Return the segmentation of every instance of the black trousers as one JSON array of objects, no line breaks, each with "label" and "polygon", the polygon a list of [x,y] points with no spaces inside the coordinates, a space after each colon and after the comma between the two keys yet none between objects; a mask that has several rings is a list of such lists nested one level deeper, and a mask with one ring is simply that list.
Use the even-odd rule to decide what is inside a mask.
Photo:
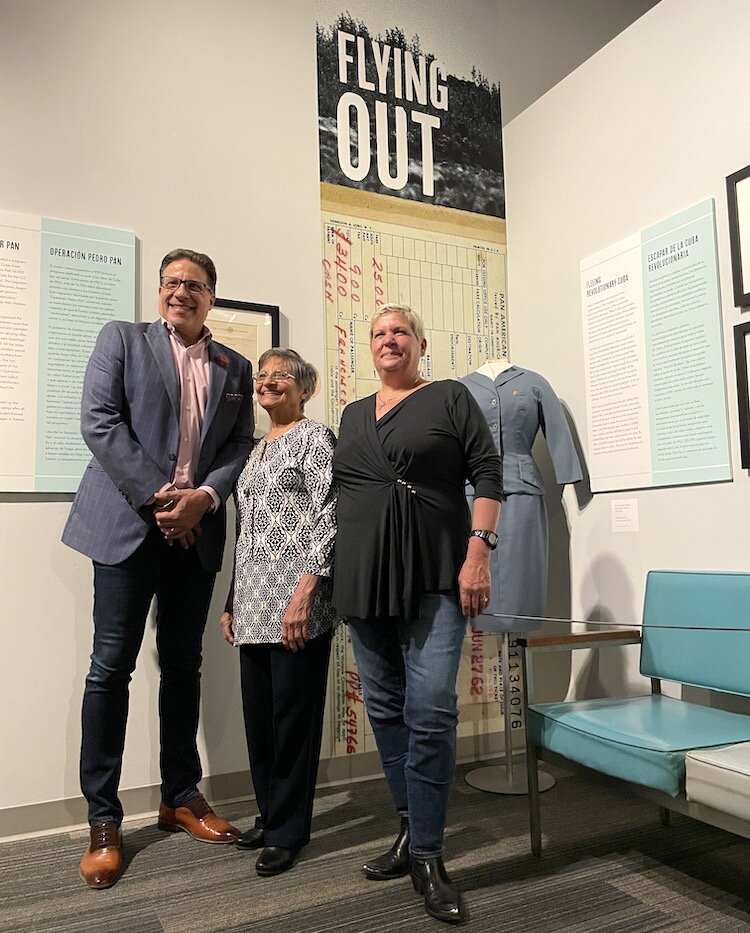
[{"label": "black trousers", "polygon": [[293,653],[280,644],[255,644],[240,646],[240,665],[243,708],[250,766],[259,812],[256,825],[263,828],[266,845],[295,848],[309,843],[313,803],[320,753],[329,658],[332,632],[328,631],[309,641],[303,650]]}]

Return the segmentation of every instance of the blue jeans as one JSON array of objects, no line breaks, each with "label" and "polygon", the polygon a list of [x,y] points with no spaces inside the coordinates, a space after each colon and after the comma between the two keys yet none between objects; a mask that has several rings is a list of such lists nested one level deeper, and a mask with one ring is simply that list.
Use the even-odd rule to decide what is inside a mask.
[{"label": "blue jeans", "polygon": [[155,528],[133,554],[123,562],[112,566],[94,562],[94,644],[83,699],[80,774],[82,791],[89,804],[89,821],[122,821],[123,811],[118,795],[129,701],[129,685],[141,646],[151,600],[156,595],[156,641],[160,670],[159,712],[160,718],[160,763],[162,779],[162,800],[170,807],[181,806],[197,795],[201,769],[196,741],[199,715],[202,638],[211,598],[215,575],[202,569],[195,547],[186,550],[177,545],[169,546]]},{"label": "blue jeans", "polygon": [[422,858],[442,855],[447,806],[455,768],[457,709],[456,681],[466,622],[456,598],[449,594],[429,593],[422,596],[419,618],[405,622],[390,620],[348,618],[348,622],[369,719],[372,725],[386,778],[397,812],[409,818],[411,830],[411,854]]}]

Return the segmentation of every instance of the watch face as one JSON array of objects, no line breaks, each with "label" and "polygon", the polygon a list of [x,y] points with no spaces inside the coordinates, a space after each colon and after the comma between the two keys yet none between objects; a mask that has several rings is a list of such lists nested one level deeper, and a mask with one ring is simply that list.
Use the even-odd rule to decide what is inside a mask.
[{"label": "watch face", "polygon": [[496,549],[499,538],[495,532],[486,530],[472,530],[472,536],[478,537],[485,541],[491,549]]}]

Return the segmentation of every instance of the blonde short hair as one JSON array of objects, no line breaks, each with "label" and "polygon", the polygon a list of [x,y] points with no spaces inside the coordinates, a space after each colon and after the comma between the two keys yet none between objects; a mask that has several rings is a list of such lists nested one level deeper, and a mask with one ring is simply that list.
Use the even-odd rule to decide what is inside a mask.
[{"label": "blonde short hair", "polygon": [[419,314],[409,306],[392,303],[388,303],[379,308],[373,316],[371,320],[370,329],[370,339],[372,339],[376,321],[383,315],[389,313],[398,313],[404,318],[417,339],[421,343],[425,338],[424,325]]}]

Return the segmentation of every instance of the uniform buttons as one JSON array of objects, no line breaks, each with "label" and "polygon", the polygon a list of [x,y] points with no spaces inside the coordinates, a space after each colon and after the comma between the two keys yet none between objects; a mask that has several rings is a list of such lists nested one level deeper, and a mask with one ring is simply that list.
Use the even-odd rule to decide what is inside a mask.
[{"label": "uniform buttons", "polygon": [[491,401],[491,405],[494,406],[498,405],[497,404],[497,399],[493,398]]}]

